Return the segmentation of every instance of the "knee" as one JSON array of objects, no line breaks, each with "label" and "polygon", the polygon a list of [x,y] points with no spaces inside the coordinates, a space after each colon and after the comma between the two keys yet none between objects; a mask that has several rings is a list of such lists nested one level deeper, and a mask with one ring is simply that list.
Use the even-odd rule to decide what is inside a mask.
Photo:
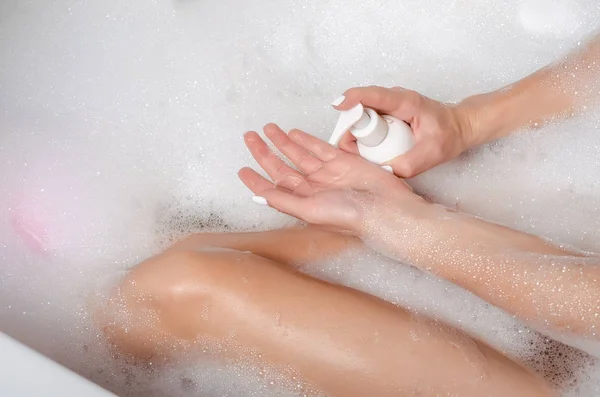
[{"label": "knee", "polygon": [[195,339],[198,333],[197,318],[198,307],[211,301],[213,294],[211,288],[214,277],[214,267],[210,257],[204,253],[191,251],[168,251],[142,262],[129,273],[112,293],[106,306],[102,311],[102,328],[112,344],[121,352],[140,358],[154,358],[158,355],[167,356],[170,350],[175,349],[186,341]]},{"label": "knee", "polygon": [[211,259],[205,253],[185,250],[165,252],[149,259],[136,266],[121,283],[119,292],[134,298],[150,301],[157,305],[166,305],[170,302],[187,299],[193,293],[207,292],[205,288],[213,266]]}]

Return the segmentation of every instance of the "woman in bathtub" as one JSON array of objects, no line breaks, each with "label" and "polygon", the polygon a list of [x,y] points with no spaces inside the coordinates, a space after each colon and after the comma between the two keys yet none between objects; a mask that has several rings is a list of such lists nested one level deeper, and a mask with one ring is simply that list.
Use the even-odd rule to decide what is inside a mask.
[{"label": "woman in bathtub", "polygon": [[[255,195],[255,201],[308,222],[310,226],[267,232],[193,235],[135,267],[114,292],[101,316],[104,331],[119,350],[140,360],[163,360],[200,342],[218,341],[218,354],[233,359],[259,359],[294,374],[328,395],[343,396],[453,395],[458,396],[553,396],[556,392],[547,380],[493,349],[435,321],[418,318],[406,310],[356,290],[314,279],[297,271],[298,266],[363,245],[459,284],[482,298],[542,330],[552,330],[597,339],[600,326],[600,267],[598,258],[583,256],[530,235],[474,218],[425,201],[401,179],[356,156],[350,138],[338,149],[298,129],[286,134],[271,123],[263,132],[295,166],[291,168],[273,154],[256,132],[246,133],[245,143],[270,180],[247,168],[240,171],[239,176]],[[374,87],[349,89],[340,108],[348,108],[359,102],[408,121],[418,139],[414,150],[391,163],[397,176],[413,176],[470,148],[530,124],[540,124],[550,117],[569,114],[590,99],[576,91],[578,81],[589,81],[590,66],[599,66],[600,43],[596,41],[561,64],[546,68],[504,90],[467,99],[457,106],[448,106],[405,90]],[[567,77],[559,78],[563,70],[571,70]]]}]

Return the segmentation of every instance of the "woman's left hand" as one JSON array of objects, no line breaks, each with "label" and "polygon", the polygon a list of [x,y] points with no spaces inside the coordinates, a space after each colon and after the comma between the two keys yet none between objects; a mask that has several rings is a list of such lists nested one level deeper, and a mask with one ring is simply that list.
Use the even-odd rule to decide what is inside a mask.
[{"label": "woman's left hand", "polygon": [[366,206],[385,205],[386,201],[400,202],[404,199],[419,199],[405,182],[378,166],[356,155],[342,151],[317,138],[299,130],[291,130],[288,136],[276,125],[270,124],[264,127],[265,134],[281,152],[293,163],[297,170],[289,166],[272,152],[267,145],[256,132],[248,132],[245,136],[245,143],[256,160],[273,181],[271,182],[250,168],[242,168],[238,174],[243,183],[257,196],[256,201],[312,224],[328,226],[359,233],[362,226]]}]

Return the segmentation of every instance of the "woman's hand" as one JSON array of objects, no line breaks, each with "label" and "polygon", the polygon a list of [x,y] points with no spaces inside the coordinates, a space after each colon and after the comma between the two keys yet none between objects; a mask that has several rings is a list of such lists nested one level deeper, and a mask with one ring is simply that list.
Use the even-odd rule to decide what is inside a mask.
[{"label": "woman's hand", "polygon": [[380,205],[390,200],[397,203],[407,200],[421,200],[406,183],[380,167],[363,159],[356,155],[342,151],[317,138],[299,130],[292,130],[287,136],[277,125],[269,124],[264,129],[265,134],[282,153],[293,163],[297,170],[287,165],[272,152],[256,132],[250,132],[245,135],[245,142],[255,159],[274,182],[269,181],[250,168],[241,169],[238,176],[248,188],[257,195],[256,201],[267,204],[277,210],[313,224],[330,226],[359,234],[363,225],[365,209]]},{"label": "woman's hand", "polygon": [[[439,102],[426,97],[414,91],[407,90],[397,87],[390,89],[376,86],[360,88],[352,88],[345,93],[344,97],[335,102],[337,110],[347,110],[361,103],[365,106],[373,109],[382,114],[388,114],[404,121],[410,125],[415,136],[416,145],[408,152],[388,162],[397,176],[408,178],[415,176],[457,156],[464,151],[478,143],[471,126],[470,115],[468,109],[459,105],[452,105]],[[358,153],[355,138],[348,132],[339,143],[339,147],[350,153]]]}]

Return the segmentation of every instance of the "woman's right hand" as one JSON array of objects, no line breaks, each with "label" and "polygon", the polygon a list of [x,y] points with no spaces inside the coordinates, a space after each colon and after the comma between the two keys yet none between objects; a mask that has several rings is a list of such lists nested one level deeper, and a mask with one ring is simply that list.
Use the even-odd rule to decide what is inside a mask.
[{"label": "woman's right hand", "polygon": [[[335,109],[342,110],[347,110],[360,103],[381,113],[390,115],[404,121],[411,126],[415,137],[416,144],[410,151],[388,162],[397,176],[404,178],[411,178],[457,156],[464,151],[480,143],[473,130],[471,109],[461,105],[454,105],[439,102],[426,97],[416,92],[397,87],[389,88],[372,86],[366,87],[353,88],[345,92],[344,96],[333,103],[340,103]],[[339,147],[345,151],[357,154],[356,139],[348,132],[339,143]]]}]

